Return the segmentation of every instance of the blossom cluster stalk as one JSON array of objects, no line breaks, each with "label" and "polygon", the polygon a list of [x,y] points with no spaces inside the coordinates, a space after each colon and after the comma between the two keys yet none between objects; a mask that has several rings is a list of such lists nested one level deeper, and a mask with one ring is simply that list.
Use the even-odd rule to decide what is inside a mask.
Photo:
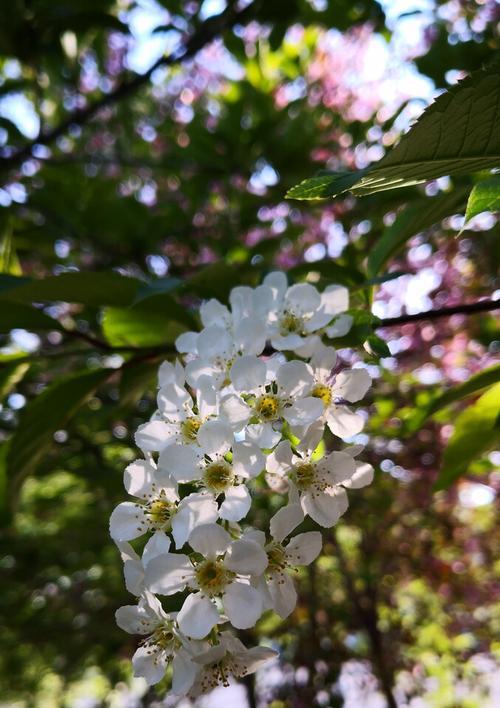
[{"label": "blossom cluster stalk", "polygon": [[[364,367],[338,371],[336,352],[329,340],[345,335],[351,327],[346,288],[334,284],[321,293],[309,283],[288,286],[285,274],[274,272],[257,288],[237,287],[231,291],[229,309],[213,298],[200,307],[201,331],[183,333],[175,343],[182,361],[162,363],[158,377],[157,410],[150,421],[139,427],[134,438],[143,455],[125,469],[124,485],[131,499],[118,504],[110,518],[110,533],[121,552],[127,590],[137,597],[137,603],[120,608],[116,614],[117,624],[126,631],[143,637],[132,659],[135,676],[144,677],[149,685],[159,683],[170,665],[172,693],[193,698],[254,671],[277,654],[273,649],[264,646],[247,649],[231,630],[252,629],[267,609],[286,619],[294,610],[298,596],[289,570],[312,563],[322,550],[321,531],[295,532],[308,516],[318,527],[332,527],[348,507],[347,489],[363,487],[373,480],[373,467],[356,459],[363,448],[341,442],[360,433],[365,419],[349,405],[363,399],[372,381]],[[264,487],[282,499],[278,510],[270,520],[268,529],[256,529],[246,522],[255,496]],[[325,452],[324,434],[339,441],[336,451]],[[166,613],[157,596],[167,597],[177,611]]]}]

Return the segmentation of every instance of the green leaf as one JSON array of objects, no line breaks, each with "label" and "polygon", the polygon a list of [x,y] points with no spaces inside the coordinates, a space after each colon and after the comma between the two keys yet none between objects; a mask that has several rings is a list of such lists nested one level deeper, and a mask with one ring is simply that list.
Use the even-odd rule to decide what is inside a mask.
[{"label": "green leaf", "polygon": [[42,331],[63,330],[62,325],[56,320],[35,307],[15,302],[3,303],[0,307],[0,333],[7,333],[11,330],[20,328],[29,330]]},{"label": "green leaf", "polygon": [[100,384],[107,380],[116,371],[112,369],[100,369],[96,371],[82,371],[54,381],[26,406],[16,430],[10,441],[10,451],[8,457],[8,472],[12,491],[18,488],[23,479],[35,469],[39,461],[53,444],[53,436],[56,431],[64,427],[67,423]]},{"label": "green leaf", "polygon": [[227,299],[232,288],[241,284],[241,270],[234,266],[231,266],[222,261],[217,262],[203,267],[186,281],[186,288],[187,292],[195,294],[203,298],[216,298],[223,301]]},{"label": "green leaf", "polygon": [[365,170],[351,172],[336,172],[328,173],[309,178],[288,190],[285,196],[290,199],[305,200],[310,200],[332,198],[350,190],[362,177],[365,173]]},{"label": "green leaf", "polygon": [[382,340],[378,335],[374,334],[370,334],[367,338],[365,343],[365,347],[369,353],[379,358],[384,357],[390,357],[391,353],[387,343]]},{"label": "green leaf", "polygon": [[330,259],[326,259],[310,263],[303,263],[292,268],[288,272],[289,276],[294,279],[302,277],[312,272],[318,273],[329,282],[344,285],[347,287],[359,286],[360,288],[366,283],[364,274],[355,268],[340,264]]},{"label": "green leaf", "polygon": [[5,233],[0,246],[0,273],[16,276],[20,276],[22,272],[20,264],[12,243],[12,232],[10,226],[8,226]]},{"label": "green leaf", "polygon": [[434,489],[439,490],[447,488],[466,471],[473,460],[491,449],[500,438],[499,412],[500,408],[500,382],[488,389],[476,402],[461,413],[456,419],[454,431],[443,454],[443,465]]},{"label": "green leaf", "polygon": [[154,386],[158,370],[158,362],[156,359],[145,362],[139,362],[127,367],[123,369],[120,384],[120,408],[124,409],[133,405],[149,390],[154,390]]},{"label": "green leaf", "polygon": [[356,195],[361,196],[381,191],[413,185],[445,175],[456,175],[500,167],[500,67],[496,65],[484,70],[477,71],[442,94],[433,102],[393,149],[378,162],[359,172],[324,175],[306,180],[288,192],[286,197],[300,199],[315,199],[335,196],[349,190]]},{"label": "green leaf", "polygon": [[123,346],[152,347],[173,344],[178,335],[186,331],[186,327],[175,321],[167,313],[152,312],[148,310],[132,308],[107,308],[104,312],[102,324],[103,332],[107,341],[113,346]]},{"label": "green leaf", "polygon": [[369,276],[375,276],[394,254],[413,236],[420,233],[450,215],[461,212],[467,193],[465,189],[459,189],[448,193],[444,193],[432,198],[419,200],[406,206],[399,214],[393,224],[385,229],[381,236],[372,248],[368,257],[368,272]]},{"label": "green leaf", "polygon": [[161,278],[148,283],[143,284],[138,290],[133,303],[134,305],[144,300],[157,295],[168,294],[178,289],[182,283],[181,279],[167,277],[169,278]]},{"label": "green leaf", "polygon": [[28,362],[21,362],[17,363],[13,363],[0,366],[0,403],[23,378],[31,366]]},{"label": "green leaf", "polygon": [[126,306],[132,303],[142,283],[138,279],[122,276],[112,271],[106,272],[69,272],[43,279],[26,282],[24,278],[15,279],[11,276],[0,276],[0,298],[20,302],[33,302],[58,301],[76,303],[97,307],[105,305],[120,306]]},{"label": "green leaf", "polygon": [[458,401],[500,381],[500,363],[476,374],[463,383],[449,389],[435,398],[422,410],[416,412],[416,416],[411,420],[410,427],[411,432],[414,432],[422,426],[428,418],[444,408]]},{"label": "green leaf", "polygon": [[500,211],[500,175],[495,175],[490,178],[477,183],[473,188],[469,197],[465,217],[465,222],[467,222],[475,216],[486,211],[495,212]]}]

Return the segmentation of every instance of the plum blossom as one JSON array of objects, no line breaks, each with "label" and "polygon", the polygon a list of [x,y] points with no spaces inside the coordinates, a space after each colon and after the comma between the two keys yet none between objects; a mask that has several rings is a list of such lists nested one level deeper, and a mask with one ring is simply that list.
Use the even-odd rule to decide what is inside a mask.
[{"label": "plum blossom", "polygon": [[[201,331],[184,333],[175,342],[183,361],[163,362],[158,373],[157,409],[149,421],[139,427],[134,438],[144,457],[129,464],[124,473],[124,489],[135,499],[119,503],[110,516],[110,532],[121,554],[126,588],[139,602],[119,609],[116,616],[120,628],[145,637],[133,657],[134,673],[153,685],[161,680],[169,663],[173,668],[172,692],[192,698],[253,672],[276,654],[266,647],[247,648],[222,626],[250,630],[267,609],[286,619],[296,606],[297,596],[291,571],[313,562],[321,551],[322,533],[313,530],[291,536],[307,516],[321,527],[332,527],[348,507],[347,489],[361,488],[373,481],[373,467],[357,458],[363,447],[350,444],[340,451],[325,452],[325,427],[338,437],[347,439],[361,430],[364,419],[348,406],[363,398],[372,381],[364,368],[337,371],[336,352],[323,341],[346,334],[352,324],[347,289],[331,284],[321,293],[309,283],[288,284],[284,273],[270,273],[257,288],[243,286],[232,289],[228,307],[214,299],[200,305]],[[254,496],[261,493],[288,496],[265,528],[244,527]],[[169,606],[179,611],[166,615],[156,595],[170,595]],[[149,534],[139,554],[134,540]]]},{"label": "plum blossom", "polygon": [[230,376],[234,392],[223,397],[220,404],[221,414],[237,432],[250,423],[258,423],[262,425],[261,435],[269,436],[270,432],[285,421],[292,427],[303,426],[307,427],[322,415],[323,407],[320,401],[310,395],[313,383],[313,377],[305,363],[296,360],[282,363],[280,357],[274,357],[266,362],[254,356],[242,356],[232,367]]},{"label": "plum blossom", "polygon": [[346,402],[353,403],[362,399],[371,385],[371,377],[365,369],[353,369],[341,372],[335,375],[332,372],[336,363],[336,351],[332,348],[321,345],[312,356],[308,367],[314,381],[310,395],[322,401],[323,405],[323,418],[333,434],[341,438],[351,437],[359,433],[364,425],[363,417],[350,409]]},{"label": "plum blossom", "polygon": [[[252,528],[244,534],[243,538],[250,538],[260,544],[264,549],[268,558],[268,564],[264,573],[259,580],[257,586],[265,597],[266,606],[272,608],[283,619],[289,616],[294,609],[297,601],[297,595],[294,583],[287,570],[310,564],[315,560],[321,551],[322,545],[322,538],[321,533],[314,531],[296,535],[286,544],[282,542],[287,534],[286,529],[277,524],[271,530],[272,538],[270,542],[266,544],[266,535],[261,531]],[[304,518],[299,510],[298,523]],[[285,530],[285,536],[281,532]]]},{"label": "plum blossom", "polygon": [[220,598],[225,613],[234,628],[244,629],[254,626],[263,611],[262,597],[245,576],[262,574],[268,562],[266,554],[258,543],[250,539],[231,540],[230,534],[217,524],[205,524],[195,528],[188,540],[194,551],[202,555],[202,560],[194,560],[184,554],[165,554],[157,556],[147,565],[145,577],[147,587],[154,593],[169,595],[180,592],[188,586],[193,592],[187,596],[177,617],[178,626],[188,636],[194,639],[202,639],[221,621],[215,599]]},{"label": "plum blossom", "polygon": [[257,292],[261,309],[267,310],[268,336],[274,349],[279,350],[290,350],[305,356],[310,355],[310,347],[318,342],[318,337],[312,335],[326,327],[328,336],[340,336],[346,333],[353,322],[345,317],[341,328],[327,327],[335,317],[348,310],[349,298],[347,288],[337,285],[328,286],[321,295],[314,286],[306,283],[299,283],[288,288],[286,274],[275,271],[266,277]]},{"label": "plum blossom", "polygon": [[198,653],[192,660],[200,667],[194,684],[188,695],[190,699],[195,699],[199,696],[210,691],[219,686],[228,687],[231,677],[240,678],[253,673],[270,660],[278,656],[275,651],[266,647],[255,647],[248,649],[235,637],[229,632],[221,632],[218,644],[203,652]]},{"label": "plum blossom", "polygon": [[125,501],[119,504],[113,511],[110,518],[110,535],[117,542],[134,540],[148,532],[160,531],[171,532],[178,548],[185,543],[191,531],[197,524],[213,521],[217,518],[217,506],[214,499],[194,492],[180,500],[175,480],[166,475],[160,475],[150,462],[143,460],[136,460],[127,467],[124,474],[124,486],[131,496],[138,497],[136,502]]},{"label": "plum blossom", "polygon": [[[332,527],[348,507],[348,500],[345,488],[356,474],[357,468],[353,457],[345,452],[333,452],[315,461],[313,455],[318,441],[316,435],[312,435],[306,450],[297,450],[295,454],[289,440],[281,441],[267,459],[267,470],[269,474],[286,479],[290,488],[298,493],[299,499],[298,503],[304,515],[308,515],[322,527]],[[295,499],[291,502],[295,508],[297,503]],[[361,475],[360,482],[364,481]]]},{"label": "plum blossom", "polygon": [[118,626],[126,632],[145,636],[132,658],[132,663],[135,677],[143,677],[149,685],[154,685],[162,679],[170,662],[173,670],[172,689],[173,694],[185,694],[191,687],[197,674],[197,667],[192,660],[188,640],[182,635],[173,617],[165,613],[158,599],[152,594],[146,591],[137,605],[124,606],[118,609],[116,613],[116,621]]}]

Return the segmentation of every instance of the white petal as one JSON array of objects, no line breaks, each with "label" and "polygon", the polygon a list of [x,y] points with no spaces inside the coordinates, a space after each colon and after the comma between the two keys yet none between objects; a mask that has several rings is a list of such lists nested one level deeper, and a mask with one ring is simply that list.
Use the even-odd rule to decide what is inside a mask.
[{"label": "white petal", "polygon": [[177,617],[177,622],[181,631],[189,637],[196,639],[203,639],[220,620],[219,614],[214,603],[200,592],[192,594],[188,595]]},{"label": "white petal", "polygon": [[236,442],[233,446],[233,469],[236,475],[246,478],[254,478],[265,468],[265,458],[258,446],[254,443],[250,442]]},{"label": "white petal", "polygon": [[312,314],[321,306],[321,297],[315,287],[306,283],[299,283],[290,287],[286,293],[285,298],[285,306],[289,308],[293,313],[300,314]]},{"label": "white petal", "polygon": [[350,330],[352,326],[353,322],[353,316],[346,314],[340,314],[334,321],[330,326],[325,329],[325,333],[329,338],[333,338],[345,336]]},{"label": "white petal", "polygon": [[245,668],[245,675],[248,674],[254,673],[270,660],[275,658],[278,656],[277,652],[266,647],[253,647],[248,650],[247,649],[241,659],[242,663]]},{"label": "white petal", "polygon": [[229,620],[233,626],[238,629],[245,629],[253,627],[262,614],[263,608],[262,596],[256,588],[237,582],[233,582],[227,588],[223,596],[223,606]]},{"label": "white petal", "polygon": [[307,493],[301,495],[301,504],[304,512],[320,525],[328,528],[334,525],[345,511],[348,507],[347,493],[341,488],[336,488],[334,494],[330,495],[320,493],[313,496]]},{"label": "white petal", "polygon": [[356,470],[353,476],[348,480],[342,482],[343,486],[349,488],[361,488],[368,485],[373,481],[374,475],[374,470],[371,464],[360,462],[356,462]]},{"label": "white petal", "polygon": [[116,507],[113,511],[110,518],[110,534],[114,541],[128,541],[139,537],[145,533],[147,526],[142,508],[131,502],[123,502]]},{"label": "white petal", "polygon": [[205,557],[214,558],[225,553],[228,547],[231,542],[231,538],[228,532],[219,525],[215,523],[210,523],[197,526],[190,535],[189,542],[193,550],[201,554]]},{"label": "white petal", "polygon": [[251,392],[257,390],[264,385],[266,378],[266,363],[254,355],[246,355],[238,358],[231,368],[230,377],[234,387],[238,391]]},{"label": "white petal", "polygon": [[364,419],[361,415],[354,412],[344,405],[331,405],[327,412],[327,424],[332,433],[343,439],[351,437],[358,434],[364,428]]},{"label": "white petal", "polygon": [[337,356],[335,349],[331,347],[321,346],[315,353],[312,358],[310,364],[314,371],[318,381],[325,383],[331,374],[332,371],[336,364]]},{"label": "white petal", "polygon": [[268,582],[268,587],[273,603],[273,608],[282,619],[284,619],[289,616],[296,606],[297,596],[293,581],[288,575],[284,573],[272,575]]},{"label": "white petal", "polygon": [[159,409],[166,419],[172,421],[177,421],[185,419],[187,411],[191,409],[192,405],[192,400],[190,395],[183,386],[181,387],[175,384],[168,384],[160,389],[157,395],[157,401]]},{"label": "white petal", "polygon": [[157,652],[151,653],[148,647],[140,646],[132,657],[132,661],[135,677],[143,677],[148,685],[154,685],[162,679],[165,673],[167,664],[166,660],[166,656],[164,652]]},{"label": "white petal", "polygon": [[166,447],[160,454],[158,462],[158,468],[165,471],[169,474],[178,482],[188,482],[200,479],[201,471],[199,464],[201,456],[201,452],[193,445],[186,445],[174,444]]},{"label": "white petal", "polygon": [[234,339],[236,348],[244,354],[253,354],[258,355],[262,353],[266,344],[267,328],[264,321],[258,319],[254,316],[245,317],[238,321],[234,331]]},{"label": "white petal", "polygon": [[[176,383],[180,386],[183,386],[184,382],[184,368],[180,362],[177,359],[174,366],[171,362],[165,361],[160,365],[158,373],[158,383],[160,388],[170,383]],[[197,333],[184,333],[189,335],[194,334],[197,339]],[[196,347],[192,351],[196,351]],[[180,335],[182,338],[184,335]]]},{"label": "white petal", "polygon": [[251,505],[251,496],[246,486],[243,484],[233,486],[225,492],[225,499],[219,509],[219,518],[229,521],[238,521],[242,519],[247,515]]},{"label": "white petal", "polygon": [[299,503],[295,504],[290,504],[281,508],[270,520],[270,531],[272,536],[276,541],[280,542],[292,532],[304,519],[304,514]]},{"label": "white petal", "polygon": [[353,458],[342,451],[343,452],[333,452],[328,455],[317,463],[319,468],[324,470],[333,484],[344,484],[354,476],[356,468],[356,464]]},{"label": "white petal", "polygon": [[322,400],[318,398],[308,397],[297,400],[289,407],[284,410],[283,416],[291,426],[308,426],[322,418],[324,411],[324,406]]},{"label": "white petal", "polygon": [[220,371],[215,367],[211,360],[198,358],[186,364],[186,380],[189,385],[195,389],[197,388],[201,379],[207,377],[214,379],[220,375]]},{"label": "white petal", "polygon": [[[183,353],[197,353],[197,341],[199,334],[198,332],[185,332],[178,336],[175,342],[176,348],[178,352]],[[165,382],[160,379],[160,386]]]},{"label": "white petal", "polygon": [[177,650],[172,662],[172,668],[173,672],[172,681],[172,693],[176,695],[185,695],[194,683],[198,669],[197,665],[193,662],[191,657],[185,649],[181,648]]},{"label": "white petal", "polygon": [[159,452],[172,441],[176,428],[171,425],[159,420],[153,420],[139,426],[134,436],[135,443],[143,452]]},{"label": "white petal", "polygon": [[278,333],[274,333],[271,338],[271,344],[274,349],[278,351],[294,351],[302,347],[304,343],[304,339],[298,334],[294,334],[282,335]]},{"label": "white petal", "polygon": [[368,372],[364,369],[354,369],[340,372],[335,379],[333,388],[334,394],[350,402],[359,401],[366,393],[370,387],[372,381]]},{"label": "white petal", "polygon": [[170,538],[162,531],[156,531],[147,542],[143,550],[142,561],[145,568],[150,561],[158,555],[167,553],[170,549]]},{"label": "white petal", "polygon": [[152,625],[143,609],[139,606],[135,605],[127,605],[119,608],[115,613],[116,622],[119,628],[131,634],[140,634],[142,635],[150,633],[154,628]]},{"label": "white petal", "polygon": [[213,324],[223,325],[229,322],[231,318],[228,308],[215,299],[211,299],[201,304],[200,310],[200,317],[204,327],[208,327]]},{"label": "white petal", "polygon": [[329,285],[321,295],[321,304],[324,311],[332,316],[345,312],[349,307],[349,292],[346,287],[339,285]]},{"label": "white petal", "polygon": [[251,424],[246,427],[245,436],[248,441],[256,444],[262,449],[266,450],[274,448],[281,439],[281,433],[273,429],[272,424],[268,423],[261,423],[257,424]]},{"label": "white petal", "polygon": [[216,521],[218,517],[218,507],[216,501],[211,495],[203,493],[193,493],[182,499],[172,520],[172,532],[177,550],[179,549],[186,543],[195,527],[201,524],[211,523]]},{"label": "white petal", "polygon": [[299,534],[291,539],[286,548],[286,554],[292,564],[297,565],[308,565],[315,560],[321,551],[322,547],[322,536],[320,532],[313,531]]},{"label": "white petal", "polygon": [[232,289],[229,296],[229,299],[231,307],[233,321],[238,322],[243,318],[248,316],[252,310],[253,296],[254,290],[247,286],[237,286]]},{"label": "white petal", "polygon": [[221,415],[235,431],[241,431],[251,416],[251,410],[243,400],[234,393],[222,398],[220,406],[221,410]]},{"label": "white petal", "polygon": [[294,348],[294,352],[300,357],[308,359],[313,356],[317,349],[323,346],[321,339],[318,335],[313,335],[311,336],[303,337],[300,346]]},{"label": "white petal", "polygon": [[128,592],[134,595],[139,596],[144,592],[144,570],[142,562],[139,560],[126,560],[124,563],[123,570],[125,585]]},{"label": "white petal", "polygon": [[268,563],[267,555],[260,544],[249,538],[242,538],[231,543],[225,557],[224,562],[226,567],[235,572],[244,575],[261,575],[267,567]]},{"label": "white petal", "polygon": [[277,373],[276,380],[279,387],[284,395],[293,398],[304,396],[311,388],[313,381],[312,375],[305,363],[294,360],[294,361],[287,362],[280,367]]},{"label": "white petal", "polygon": [[204,452],[209,455],[217,454],[221,455],[228,451],[231,446],[233,439],[233,433],[231,427],[222,421],[218,420],[209,420],[200,427],[197,437],[198,443]]},{"label": "white petal", "polygon": [[180,554],[167,553],[155,557],[148,563],[145,574],[145,581],[146,585],[152,592],[167,595],[174,594],[183,590],[194,578],[194,571],[190,560],[186,555]]},{"label": "white petal", "polygon": [[127,466],[124,472],[124,484],[125,488],[130,495],[138,497],[147,497],[151,492],[155,474],[154,468],[145,460],[136,460]]},{"label": "white petal", "polygon": [[263,285],[277,291],[277,293],[283,297],[287,289],[287,278],[284,272],[279,271],[275,271],[270,273],[265,277],[263,281]]},{"label": "white petal", "polygon": [[200,332],[197,342],[197,346],[199,355],[202,359],[210,359],[216,357],[231,359],[234,352],[234,343],[225,325],[219,325],[213,324]]},{"label": "white petal", "polygon": [[272,474],[284,475],[291,471],[293,464],[293,454],[290,443],[287,439],[278,444],[274,451],[267,456],[266,467],[267,471]]}]

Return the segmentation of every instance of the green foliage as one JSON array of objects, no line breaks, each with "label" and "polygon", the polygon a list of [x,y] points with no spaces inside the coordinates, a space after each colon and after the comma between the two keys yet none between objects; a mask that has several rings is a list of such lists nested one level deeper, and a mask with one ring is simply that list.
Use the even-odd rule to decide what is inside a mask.
[{"label": "green foliage", "polygon": [[394,223],[385,228],[368,257],[368,273],[373,276],[380,272],[381,268],[406,244],[409,239],[436,224],[449,215],[460,212],[465,201],[466,190],[456,189],[428,199],[417,199],[405,207],[398,215]]},{"label": "green foliage", "polygon": [[473,74],[440,96],[424,112],[417,122],[392,150],[378,162],[364,170],[351,173],[336,173],[306,180],[288,192],[287,197],[291,199],[318,199],[337,196],[347,191],[360,196],[390,189],[408,186],[447,175],[457,175],[500,166],[500,112],[497,107],[500,102],[500,75],[498,65]]},{"label": "green foliage", "polygon": [[465,223],[481,212],[488,211],[493,212],[500,211],[500,176],[493,176],[474,185],[469,197],[465,217]]},{"label": "green foliage", "polygon": [[10,500],[24,478],[33,471],[53,443],[53,435],[66,424],[99,385],[108,379],[113,371],[108,369],[99,369],[95,371],[82,371],[54,381],[41,392],[26,410],[15,433],[10,440],[7,461],[7,474],[9,478]]},{"label": "green foliage", "polygon": [[500,440],[500,382],[489,388],[475,403],[463,411],[456,419],[453,433],[443,454],[443,464],[434,489],[438,490],[447,488],[467,470],[472,461],[492,448],[496,442]]}]

